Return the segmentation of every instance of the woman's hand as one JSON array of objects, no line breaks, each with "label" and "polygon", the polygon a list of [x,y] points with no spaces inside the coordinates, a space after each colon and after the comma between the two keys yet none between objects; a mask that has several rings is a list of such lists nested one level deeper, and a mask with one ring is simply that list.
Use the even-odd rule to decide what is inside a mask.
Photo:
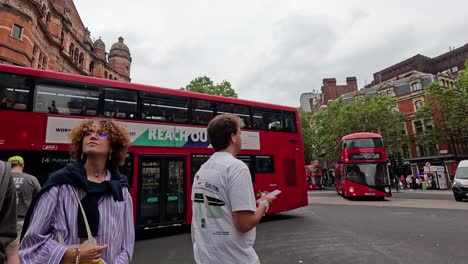
[{"label": "woman's hand", "polygon": [[80,261],[98,262],[102,256],[102,252],[108,247],[107,245],[101,246],[95,245],[88,240],[86,240],[79,246],[80,254]]}]

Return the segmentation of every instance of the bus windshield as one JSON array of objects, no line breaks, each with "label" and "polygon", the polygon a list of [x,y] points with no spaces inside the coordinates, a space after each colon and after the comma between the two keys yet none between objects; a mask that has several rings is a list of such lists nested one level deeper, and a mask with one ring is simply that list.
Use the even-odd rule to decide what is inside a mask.
[{"label": "bus windshield", "polygon": [[346,180],[352,181],[362,185],[371,186],[380,186],[388,184],[387,172],[386,167],[384,163],[361,163],[357,164],[345,164],[345,174]]},{"label": "bus windshield", "polygon": [[308,180],[309,183],[321,186],[323,181],[323,177],[317,176],[311,176],[313,177],[309,177]]},{"label": "bus windshield", "polygon": [[383,143],[381,138],[363,138],[361,139],[353,139],[343,140],[342,145],[342,149],[347,149],[366,148],[381,148],[383,147]]}]

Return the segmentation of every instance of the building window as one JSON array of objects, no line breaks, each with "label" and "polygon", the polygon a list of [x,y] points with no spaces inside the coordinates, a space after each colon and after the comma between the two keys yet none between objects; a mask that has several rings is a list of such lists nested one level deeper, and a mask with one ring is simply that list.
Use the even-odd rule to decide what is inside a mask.
[{"label": "building window", "polygon": [[422,108],[423,104],[423,101],[419,100],[415,102],[415,107],[416,111]]},{"label": "building window", "polygon": [[405,158],[409,158],[410,156],[410,154],[409,149],[407,145],[403,145],[402,149],[403,151],[403,157]]},{"label": "building window", "polygon": [[387,96],[391,96],[390,97],[394,96],[394,94],[392,90],[387,90]]},{"label": "building window", "polygon": [[63,47],[64,43],[64,32],[62,29],[61,34],[61,44]]},{"label": "building window", "polygon": [[453,73],[458,72],[458,68],[459,67],[455,66],[451,68],[451,72]]},{"label": "building window", "polygon": [[400,131],[402,135],[406,135],[406,125],[407,124],[403,123],[401,125],[401,130]]},{"label": "building window", "polygon": [[423,133],[423,126],[422,121],[414,121],[414,124],[415,130],[417,134],[422,133]]},{"label": "building window", "polygon": [[418,145],[418,153],[419,157],[423,157],[426,156],[425,149],[422,145]]},{"label": "building window", "polygon": [[22,32],[23,28],[20,26],[16,24],[13,24],[11,35],[13,37],[18,38],[16,39],[21,39]]},{"label": "building window", "polygon": [[433,127],[433,121],[431,120],[427,120],[425,124],[426,130],[431,130]]},{"label": "building window", "polygon": [[420,82],[414,82],[416,83],[412,83],[411,86],[411,90],[414,91],[421,90],[422,88],[422,86]]},{"label": "building window", "polygon": [[104,78],[107,79],[108,77],[108,73],[106,70],[104,73]]},{"label": "building window", "polygon": [[82,65],[83,65],[84,57],[83,53],[81,51],[79,54],[79,64]]},{"label": "building window", "polygon": [[74,53],[73,61],[76,62],[78,62],[79,55],[79,51],[78,47],[76,47]]},{"label": "building window", "polygon": [[92,76],[93,74],[94,69],[95,65],[94,67],[94,63],[95,62],[91,61],[89,67],[89,71]]},{"label": "building window", "polygon": [[73,59],[74,55],[74,45],[75,44],[71,43],[69,49],[69,54],[72,59]]}]

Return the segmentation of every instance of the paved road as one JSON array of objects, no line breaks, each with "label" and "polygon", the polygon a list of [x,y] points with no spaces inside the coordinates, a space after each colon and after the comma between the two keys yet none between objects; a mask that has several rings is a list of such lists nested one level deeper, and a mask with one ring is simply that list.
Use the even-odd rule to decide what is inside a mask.
[{"label": "paved road", "polygon": [[[468,263],[468,220],[468,202],[455,202],[449,191],[420,193],[416,192],[396,194],[386,201],[348,201],[338,196],[332,191],[309,191],[310,206],[267,218],[258,227],[255,248],[263,263],[279,264],[292,263],[407,263],[415,264],[420,263],[428,264],[437,263]],[[163,263],[172,264],[193,263],[193,257],[189,229],[185,227],[171,230],[167,229],[155,238],[137,241],[134,256],[134,263]]]}]

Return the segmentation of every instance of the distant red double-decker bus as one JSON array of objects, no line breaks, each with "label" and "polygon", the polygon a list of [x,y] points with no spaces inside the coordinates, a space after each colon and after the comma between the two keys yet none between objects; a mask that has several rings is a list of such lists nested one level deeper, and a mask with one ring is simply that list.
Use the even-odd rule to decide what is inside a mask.
[{"label": "distant red double-decker bus", "polygon": [[242,133],[243,147],[237,158],[246,163],[250,171],[255,193],[278,189],[283,192],[270,209],[268,213],[276,213],[306,206],[308,202],[304,168],[303,143],[298,113],[295,108],[183,91],[54,72],[4,65],[0,65],[0,119],[2,126],[0,130],[0,159],[5,160],[14,155],[21,155],[25,160],[25,171],[34,175],[43,183],[47,180],[48,175],[71,161],[67,133],[83,119],[106,118],[117,120],[128,127],[132,142],[125,165],[121,168],[121,172],[128,177],[134,208],[135,224],[137,229],[148,229],[172,225],[189,224],[191,220],[191,184],[195,173],[214,152],[208,141],[206,127],[209,121],[218,114],[229,113],[235,114],[243,119],[245,126]]},{"label": "distant red double-decker bus", "polygon": [[307,186],[309,190],[319,190],[324,189],[324,175],[325,175],[320,164],[316,164],[306,165],[305,167],[307,183]]},{"label": "distant red double-decker bus", "polygon": [[379,134],[362,132],[350,134],[343,137],[340,144],[340,156],[335,166],[335,181],[337,193],[345,197],[371,197],[382,200],[391,196],[390,182],[387,163],[388,161],[382,138]]}]

